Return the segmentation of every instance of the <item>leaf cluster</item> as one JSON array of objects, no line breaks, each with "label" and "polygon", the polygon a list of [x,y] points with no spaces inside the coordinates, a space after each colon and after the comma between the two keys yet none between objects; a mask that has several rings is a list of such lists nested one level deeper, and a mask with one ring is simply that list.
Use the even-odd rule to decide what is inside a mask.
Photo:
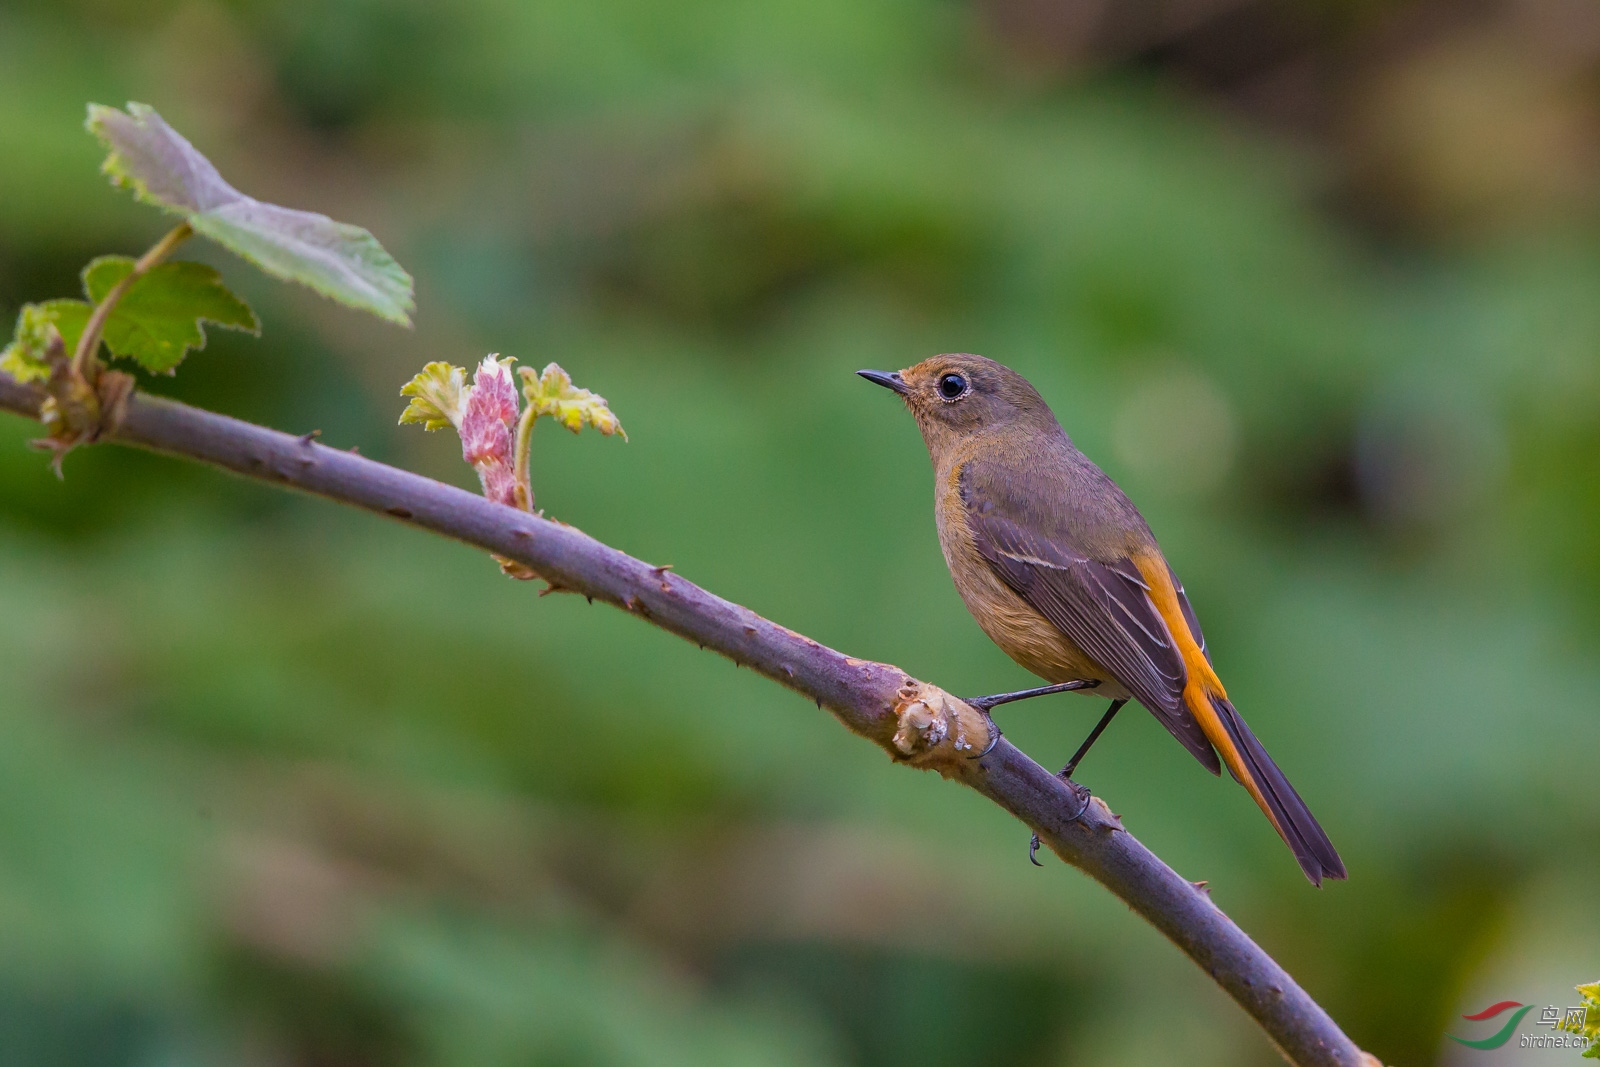
[{"label": "leaf cluster", "polygon": [[[102,338],[112,356],[131,359],[150,372],[172,374],[190,349],[203,349],[206,343],[205,322],[258,335],[261,327],[253,309],[224,285],[220,273],[210,266],[193,262],[172,262],[157,265],[130,281],[104,322]],[[67,352],[75,350],[95,306],[106,299],[116,285],[134,273],[135,259],[113,255],[96,258],[81,273],[86,300],[60,299],[25,305],[20,314],[14,342],[0,356],[0,368],[21,381],[47,378],[49,371],[47,354],[51,328],[60,336]]]},{"label": "leaf cluster", "polygon": [[130,103],[127,111],[90,104],[86,126],[109,151],[101,169],[115,184],[132,190],[136,198],[182,218],[184,224],[141,260],[115,254],[96,258],[82,272],[84,299],[66,298],[26,304],[19,314],[12,342],[0,354],[0,371],[22,382],[50,380],[53,365],[76,353],[87,330],[99,332],[88,340],[89,350],[73,359],[73,372],[82,373],[102,341],[112,357],[130,359],[151,373],[172,374],[190,350],[204,348],[206,323],[260,335],[260,321],[244,300],[229,290],[214,267],[192,262],[159,262],[169,250],[193,232],[210,238],[274,276],[308,286],[328,298],[405,326],[413,309],[412,280],[367,230],[317,214],[268,204],[244,195],[223,179],[211,163],[146,104]]}]

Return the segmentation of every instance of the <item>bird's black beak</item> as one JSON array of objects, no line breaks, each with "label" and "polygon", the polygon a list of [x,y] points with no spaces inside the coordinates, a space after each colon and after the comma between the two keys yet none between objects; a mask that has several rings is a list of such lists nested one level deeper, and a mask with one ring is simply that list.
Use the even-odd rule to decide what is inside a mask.
[{"label": "bird's black beak", "polygon": [[858,370],[858,375],[874,383],[887,388],[903,396],[907,394],[909,388],[898,372],[886,372],[874,370]]}]

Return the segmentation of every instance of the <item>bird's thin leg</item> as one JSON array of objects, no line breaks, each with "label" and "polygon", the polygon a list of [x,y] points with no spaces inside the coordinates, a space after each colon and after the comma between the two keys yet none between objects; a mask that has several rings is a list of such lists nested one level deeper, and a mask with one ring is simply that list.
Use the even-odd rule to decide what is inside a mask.
[{"label": "bird's thin leg", "polygon": [[1097,680],[1077,680],[1064,683],[1056,684],[1019,691],[972,698],[964,698],[965,702],[981,711],[986,712],[999,705],[1036,696],[1095,688],[1101,683]]},{"label": "bird's thin leg", "polygon": [[[1063,767],[1058,776],[1069,781],[1073,773],[1090,748],[1100,736],[1127,700],[1121,699],[1113,701],[1096,726],[1067,764]],[[1030,862],[1036,866],[1044,866],[1035,858],[1042,843],[1038,834],[1034,833],[1031,837],[1028,854]]]},{"label": "bird's thin leg", "polygon": [[1105,730],[1117,713],[1127,703],[1126,698],[1113,701],[1096,726],[1069,761],[1059,773],[1060,777],[1070,780],[1073,773],[1089,750]]},{"label": "bird's thin leg", "polygon": [[1095,688],[1100,684],[1099,680],[1077,680],[1032,689],[975,698],[966,698],[964,702],[976,708],[984,715],[990,726],[990,740],[984,750],[968,759],[981,759],[993,750],[1001,736],[1001,731],[990,714],[990,709],[999,705],[1036,696]]}]

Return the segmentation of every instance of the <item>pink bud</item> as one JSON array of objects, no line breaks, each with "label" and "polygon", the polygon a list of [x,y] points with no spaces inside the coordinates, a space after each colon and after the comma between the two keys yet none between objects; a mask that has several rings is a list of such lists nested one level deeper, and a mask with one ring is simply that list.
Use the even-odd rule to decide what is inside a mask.
[{"label": "pink bud", "polygon": [[512,430],[518,418],[518,397],[507,368],[492,356],[488,356],[475,372],[473,385],[467,390],[460,430],[464,459],[474,466],[492,458],[501,460],[509,465],[512,461]]},{"label": "pink bud", "polygon": [[486,357],[475,373],[473,384],[466,392],[460,430],[464,459],[478,471],[487,498],[515,506],[514,445],[513,431],[519,415],[519,399],[507,366],[492,356]]},{"label": "pink bud", "polygon": [[518,506],[516,489],[517,485],[513,465],[492,460],[476,466],[485,497],[492,501],[514,507]]}]

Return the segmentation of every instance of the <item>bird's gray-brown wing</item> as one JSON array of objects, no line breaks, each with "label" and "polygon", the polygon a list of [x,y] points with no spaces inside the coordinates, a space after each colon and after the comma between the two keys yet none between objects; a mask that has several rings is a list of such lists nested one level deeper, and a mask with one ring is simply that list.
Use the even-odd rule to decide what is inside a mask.
[{"label": "bird's gray-brown wing", "polygon": [[[990,471],[971,463],[960,472],[960,491],[977,551],[1000,580],[1094,660],[1159,719],[1198,760],[1215,774],[1220,773],[1219,758],[1182,698],[1187,673],[1178,649],[1148,594],[1149,587],[1130,558],[1096,560],[1075,549],[1054,531],[1042,532],[1008,506],[1005,496],[991,491]],[[1193,626],[1186,596],[1181,599]]]}]

